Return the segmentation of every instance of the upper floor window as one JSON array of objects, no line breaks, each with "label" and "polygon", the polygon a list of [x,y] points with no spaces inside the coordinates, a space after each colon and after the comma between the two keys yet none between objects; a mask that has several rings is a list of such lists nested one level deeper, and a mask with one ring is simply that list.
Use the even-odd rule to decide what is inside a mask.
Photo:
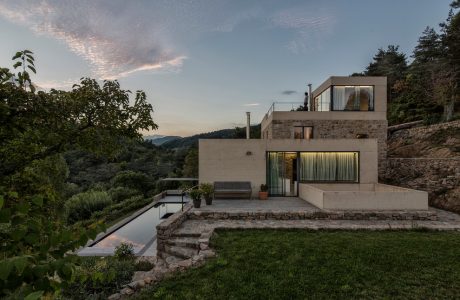
[{"label": "upper floor window", "polygon": [[295,127],[294,128],[294,139],[312,139],[313,137],[313,127],[309,126],[297,126]]},{"label": "upper floor window", "polygon": [[372,111],[374,110],[374,93],[373,86],[333,86],[324,91],[314,99],[314,110],[317,111]]}]

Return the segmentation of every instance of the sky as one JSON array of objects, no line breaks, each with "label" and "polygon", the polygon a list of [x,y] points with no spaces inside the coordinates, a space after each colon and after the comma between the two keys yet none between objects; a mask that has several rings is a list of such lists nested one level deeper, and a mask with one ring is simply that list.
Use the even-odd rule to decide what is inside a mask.
[{"label": "sky", "polygon": [[398,45],[409,58],[420,35],[427,25],[436,28],[447,16],[451,0],[335,0],[314,1],[268,0],[146,0],[142,1],[108,0],[0,0],[0,66],[12,68],[11,58],[17,50],[30,49],[35,53],[37,72],[31,80],[41,88],[68,89],[82,77],[113,80],[118,79],[124,89],[145,91],[154,109],[153,117],[160,129],[145,134],[176,135],[182,136],[245,125],[247,111],[251,112],[252,123],[259,124],[273,101],[302,102],[308,82],[312,84],[314,89],[330,76],[344,76],[363,71],[378,49],[391,44]]}]

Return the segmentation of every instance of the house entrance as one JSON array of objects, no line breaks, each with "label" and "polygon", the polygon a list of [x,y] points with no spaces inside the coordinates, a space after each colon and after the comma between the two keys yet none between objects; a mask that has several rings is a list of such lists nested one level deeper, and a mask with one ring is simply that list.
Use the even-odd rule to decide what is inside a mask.
[{"label": "house entrance", "polygon": [[269,196],[298,196],[298,156],[297,152],[267,152],[267,184],[269,188]]}]

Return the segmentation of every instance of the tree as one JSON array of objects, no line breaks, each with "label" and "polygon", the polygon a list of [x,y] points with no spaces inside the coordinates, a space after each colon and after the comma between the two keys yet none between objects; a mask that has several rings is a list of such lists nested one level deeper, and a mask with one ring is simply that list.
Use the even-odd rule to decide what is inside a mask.
[{"label": "tree", "polygon": [[[447,121],[451,120],[455,109],[455,104],[459,101],[460,85],[460,11],[455,12],[451,9],[446,21],[440,24],[441,30],[441,36],[440,34],[442,53],[442,58],[441,71],[437,79],[437,94],[442,100],[444,107],[444,119]],[[454,10],[460,8],[460,2],[457,0],[451,3],[451,6]]]},{"label": "tree", "polygon": [[399,46],[389,45],[385,51],[383,48],[378,49],[377,54],[373,57],[373,61],[368,65],[364,73],[365,76],[387,76],[388,92],[388,101],[390,102],[399,95],[394,91],[393,86],[397,81],[403,79],[405,75],[408,68],[407,63],[406,55],[399,51]]},{"label": "tree", "polygon": [[185,177],[194,177],[192,178],[198,177],[198,149],[196,148],[190,148],[185,158],[185,160],[183,168],[183,172],[182,172]]},{"label": "tree", "polygon": [[65,225],[59,203],[62,179],[51,176],[45,177],[46,172],[57,172],[64,178],[69,173],[59,154],[70,149],[79,149],[100,155],[115,156],[120,150],[120,141],[127,139],[141,140],[140,130],[157,129],[152,117],[153,107],[147,103],[145,93],[141,91],[136,91],[134,99],[130,99],[130,91],[122,90],[117,81],[104,81],[101,87],[96,80],[85,78],[69,92],[53,90],[35,93],[30,77],[24,74],[27,62],[27,68],[34,72],[32,51],[17,52],[13,59],[20,59],[21,64],[15,63],[14,68],[23,67],[21,74],[12,74],[8,68],[0,68],[0,255],[0,297],[37,299],[43,295],[51,296],[70,283],[74,276],[77,257],[70,253],[86,243],[89,238],[93,239],[104,226],[99,223],[92,224],[85,228],[69,227]]}]

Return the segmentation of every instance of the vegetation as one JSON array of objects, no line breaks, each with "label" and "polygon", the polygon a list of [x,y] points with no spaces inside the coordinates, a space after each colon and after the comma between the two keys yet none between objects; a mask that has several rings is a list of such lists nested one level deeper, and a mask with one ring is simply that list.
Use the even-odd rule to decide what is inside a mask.
[{"label": "vegetation", "polygon": [[[91,223],[78,222],[80,226],[67,226],[66,217],[70,215],[76,219],[80,218],[89,197],[97,198],[93,192],[75,197],[67,204],[67,197],[76,193],[85,192],[86,188],[65,181],[72,172],[64,158],[70,150],[110,161],[120,155],[127,144],[141,141],[140,130],[151,130],[157,127],[152,118],[152,106],[148,103],[144,92],[138,91],[130,98],[131,92],[122,89],[117,81],[104,81],[101,86],[96,80],[84,78],[69,91],[35,92],[28,70],[35,72],[32,51],[24,50],[14,56],[14,68],[22,67],[22,71],[15,74],[7,68],[0,68],[0,269],[0,297],[36,299],[42,296],[51,297],[60,293],[62,289],[69,288],[75,278],[79,259],[70,253],[82,245],[104,228],[101,219]],[[104,194],[104,201],[97,200],[98,209],[110,203],[109,198]],[[94,190],[102,190],[104,186],[95,186]]]},{"label": "vegetation", "polygon": [[81,300],[92,299],[105,299],[112,294],[122,289],[122,287],[130,282],[134,272],[138,270],[133,260],[131,259],[119,259],[115,257],[85,257],[81,259],[81,264],[76,268],[74,277],[76,279],[63,292],[63,299],[70,299]]},{"label": "vegetation", "polygon": [[369,64],[364,72],[352,74],[356,76],[368,75],[373,76],[388,76],[388,118],[390,125],[417,120],[423,120],[427,123],[452,120],[459,111],[460,79],[460,10],[460,2],[456,0],[452,2],[450,11],[446,21],[440,24],[440,31],[436,32],[433,28],[427,27],[422,34],[412,54],[412,62],[408,62],[406,55],[400,51],[398,46],[391,45],[386,49],[381,48],[373,58],[373,61]]},{"label": "vegetation", "polygon": [[132,244],[128,243],[121,243],[120,245],[115,248],[114,256],[120,260],[133,260],[135,257],[134,252],[134,248]]},{"label": "vegetation", "polygon": [[88,219],[90,218],[93,212],[101,211],[112,203],[112,200],[106,191],[88,191],[86,192],[80,193],[73,196],[65,202],[64,208],[65,212],[65,218],[68,224],[72,224],[78,221]]},{"label": "vegetation", "polygon": [[200,189],[202,192],[203,197],[206,199],[212,199],[214,192],[214,188],[212,184],[208,183],[203,183],[201,184],[200,185]]},{"label": "vegetation", "polygon": [[347,232],[343,231],[267,230],[220,230],[216,239],[212,241],[212,246],[217,249],[218,256],[202,267],[188,270],[143,291],[136,299],[345,299],[443,299],[456,298],[460,293],[460,259],[460,234],[456,232],[384,231],[380,232],[362,231]]}]

